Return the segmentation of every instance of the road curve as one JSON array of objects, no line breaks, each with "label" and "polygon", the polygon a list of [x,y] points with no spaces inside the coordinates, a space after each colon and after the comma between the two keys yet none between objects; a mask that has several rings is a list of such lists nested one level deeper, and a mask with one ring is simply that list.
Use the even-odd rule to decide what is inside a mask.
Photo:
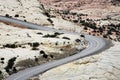
[{"label": "road curve", "polygon": [[[44,64],[30,68],[23,70],[24,71],[19,71],[19,72],[12,75],[7,78],[6,80],[26,80],[33,76],[44,72],[50,69],[58,66],[72,61],[75,60],[88,56],[89,56],[102,51],[106,49],[109,44],[109,42],[102,38],[89,35],[85,35],[85,38],[88,42],[89,40],[89,46],[84,50],[72,56],[67,57],[59,60],[51,61],[53,62],[48,62]],[[15,19],[9,18],[2,16],[0,16],[0,21],[12,23],[17,24],[28,27],[28,28],[39,29],[44,30],[48,30],[62,32],[66,33],[77,34],[79,35],[79,33],[74,32],[70,32],[62,30],[63,31],[59,30],[53,29],[52,28],[44,27],[34,24],[30,23]]]}]

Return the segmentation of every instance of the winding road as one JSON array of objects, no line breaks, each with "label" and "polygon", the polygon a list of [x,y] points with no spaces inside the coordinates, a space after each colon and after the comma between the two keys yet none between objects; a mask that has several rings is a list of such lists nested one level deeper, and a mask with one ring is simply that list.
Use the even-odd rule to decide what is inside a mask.
[{"label": "winding road", "polygon": [[[58,66],[72,61],[75,60],[85,57],[95,54],[104,50],[108,47],[109,43],[109,42],[102,38],[89,35],[85,35],[85,38],[88,42],[89,40],[89,46],[85,49],[82,51],[72,56],[67,57],[59,60],[51,61],[53,62],[48,62],[44,64],[30,68],[24,70],[14,74],[8,77],[6,80],[26,80],[30,78],[31,77],[44,72],[50,69]],[[45,30],[54,31],[67,33],[76,34],[80,35],[78,34],[80,33],[66,31],[62,30],[58,30],[46,27],[45,27],[38,25],[27,22],[22,21],[20,20],[9,18],[2,16],[0,16],[0,21],[11,23],[15,24],[19,24],[19,25],[28,27],[29,28],[36,29]]]}]

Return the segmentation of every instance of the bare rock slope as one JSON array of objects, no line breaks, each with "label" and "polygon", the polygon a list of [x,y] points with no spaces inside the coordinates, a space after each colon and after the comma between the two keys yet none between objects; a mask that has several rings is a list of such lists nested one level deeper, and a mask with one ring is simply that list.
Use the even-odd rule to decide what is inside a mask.
[{"label": "bare rock slope", "polygon": [[72,62],[56,68],[52,69],[48,71],[43,74],[39,75],[39,79],[42,80],[120,80],[120,60],[119,62],[120,55],[120,51],[119,46],[120,48],[120,43],[116,42],[113,42],[115,45],[109,49],[99,54],[88,57]]},{"label": "bare rock slope", "polygon": [[[17,28],[7,24],[2,24],[4,23],[0,22],[0,79],[5,78],[10,75],[22,69],[26,68],[40,64],[53,60],[58,59],[71,55],[73,55],[73,53],[76,53],[76,48],[78,52],[78,50],[80,50],[84,49],[86,45],[84,45],[84,37],[79,36],[81,35],[76,36],[68,34],[66,34],[55,32],[32,30],[24,29]],[[72,31],[73,31],[78,29],[79,33],[81,30],[78,25],[75,24],[69,21],[66,21],[62,19],[54,17],[50,17],[46,12],[43,5],[36,0],[11,0],[13,1],[7,0],[0,0],[0,14],[1,16],[5,16],[11,18],[19,19],[24,21],[26,22],[30,22],[44,26],[60,29],[66,29]],[[71,52],[70,50],[71,47]],[[65,55],[63,54],[66,53]]]},{"label": "bare rock slope", "polygon": [[58,18],[54,17],[50,17],[49,15],[50,14],[46,12],[43,5],[37,0],[11,0],[13,1],[7,0],[0,0],[0,15],[8,17],[10,17],[18,19],[25,21],[30,22],[44,26],[52,27],[53,28],[62,29],[64,26],[64,29],[71,30],[76,30],[74,29],[79,28],[79,33],[81,30],[81,28],[77,25],[71,22],[63,20],[63,19]]},{"label": "bare rock slope", "polygon": [[62,33],[46,31],[39,30],[35,30],[23,29],[15,27],[8,25],[6,25],[2,23],[0,23],[0,71],[2,72],[0,75],[0,80],[2,75],[3,75],[5,79],[7,75],[8,76],[22,69],[28,68],[33,66],[37,65],[54,60],[66,57],[74,54],[79,51],[80,51],[86,47],[84,37],[82,37],[79,35],[66,34]]}]

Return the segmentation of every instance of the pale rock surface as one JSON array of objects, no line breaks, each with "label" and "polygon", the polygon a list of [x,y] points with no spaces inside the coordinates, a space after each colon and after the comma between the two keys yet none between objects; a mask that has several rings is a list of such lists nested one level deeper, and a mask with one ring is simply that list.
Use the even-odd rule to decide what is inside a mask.
[{"label": "pale rock surface", "polygon": [[45,16],[41,13],[42,11],[40,8],[39,9],[40,5],[38,1],[36,0],[0,0],[0,8],[1,12],[0,10],[0,15],[6,16],[4,15],[9,14],[10,17],[11,15],[14,19],[15,17],[14,17],[16,14],[20,16],[18,17],[15,18],[23,20],[28,20],[26,21],[31,22],[43,25],[49,25],[51,24],[47,21],[47,17]]},{"label": "pale rock surface", "polygon": [[118,42],[113,42],[114,44],[115,45],[105,51],[95,55],[81,59],[78,60],[61,66],[50,70],[40,75],[39,76],[40,80],[120,80],[120,52],[120,43]]},{"label": "pale rock surface", "polygon": [[[1,23],[0,24],[0,59],[3,58],[4,58],[4,62],[5,63],[0,63],[0,70],[4,71],[4,69],[8,63],[9,59],[14,58],[12,57],[16,57],[17,58],[15,62],[15,64],[20,61],[23,60],[29,59],[33,59],[34,60],[36,55],[36,57],[43,56],[39,54],[41,50],[45,51],[45,53],[49,55],[50,53],[54,53],[51,55],[55,56],[53,55],[59,54],[63,54],[67,52],[65,50],[70,51],[71,48],[71,50],[80,49],[80,50],[86,47],[86,45],[84,45],[85,41],[83,37],[80,37],[80,35],[66,34],[61,34],[56,37],[52,38],[48,38],[42,37],[48,34],[51,35],[52,35],[56,32],[47,31],[37,30],[24,29],[16,27],[15,27]],[[39,49],[37,50],[32,50],[32,47],[27,43],[34,43],[36,42],[40,44],[37,48]],[[12,44],[21,45],[21,47],[13,48],[11,48],[5,47],[3,46],[7,44]],[[74,40],[78,39],[82,41],[80,42],[79,43]],[[62,38],[65,37],[67,37],[71,40],[64,39]],[[64,50],[62,51],[61,52],[62,47]],[[2,62],[2,60],[0,60],[0,62]],[[42,34],[37,34],[40,33]],[[56,44],[57,42],[57,46]],[[57,54],[54,54],[55,53]]]},{"label": "pale rock surface", "polygon": [[[0,15],[5,16],[7,14],[13,18],[23,20],[29,22],[30,22],[44,26],[50,27],[54,28],[61,29],[61,27],[65,27],[63,28],[68,30],[71,30],[75,27],[78,27],[79,28],[79,32],[83,29],[81,28],[77,25],[72,23],[73,22],[66,21],[62,19],[58,18],[54,18],[50,20],[53,20],[53,23],[52,24],[48,21],[49,17],[46,17],[48,16],[43,14],[45,9],[44,8],[42,4],[37,0],[0,0]],[[19,17],[15,17],[15,15],[19,15]],[[69,29],[68,28],[69,25],[71,25],[71,27],[69,27]]]},{"label": "pale rock surface", "polygon": [[54,28],[57,29],[61,29],[71,31],[75,31],[81,33],[81,32],[83,29],[78,25],[76,25],[76,24],[69,21],[68,21],[61,19],[55,18],[51,18],[54,24]]}]

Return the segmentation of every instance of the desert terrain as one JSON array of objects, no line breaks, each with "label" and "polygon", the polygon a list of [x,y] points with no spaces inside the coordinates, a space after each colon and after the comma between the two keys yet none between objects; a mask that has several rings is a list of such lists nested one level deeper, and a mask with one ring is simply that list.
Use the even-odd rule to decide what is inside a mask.
[{"label": "desert terrain", "polygon": [[57,29],[61,30],[67,30],[73,32],[77,32],[81,34],[79,35],[65,34],[56,32],[48,31],[36,30],[28,29],[22,26],[22,28],[17,25],[10,24],[1,22],[0,20],[0,80],[4,80],[10,75],[26,68],[28,68],[51,61],[63,58],[68,56],[73,55],[78,51],[80,51],[88,47],[89,43],[85,40],[84,35],[85,34],[102,37],[112,42],[110,48],[98,54],[83,58],[64,65],[62,65],[56,68],[49,70],[42,74],[39,74],[31,78],[33,80],[120,80],[120,49],[119,51],[120,43],[120,1],[118,0],[48,0],[4,0],[0,0],[0,15],[3,16],[10,18],[13,18],[21,20],[25,22],[31,22],[39,25]]}]

